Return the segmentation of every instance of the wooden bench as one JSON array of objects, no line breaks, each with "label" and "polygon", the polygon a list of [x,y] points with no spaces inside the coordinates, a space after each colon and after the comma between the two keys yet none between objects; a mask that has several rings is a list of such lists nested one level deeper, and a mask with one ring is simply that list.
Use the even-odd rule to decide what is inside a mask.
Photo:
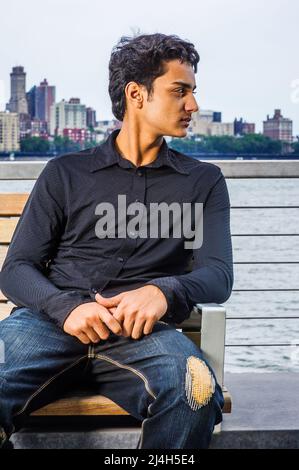
[{"label": "wooden bench", "polygon": [[[177,326],[182,332],[201,348],[207,360],[213,369],[217,378],[218,383],[222,385],[225,402],[223,413],[231,413],[231,398],[227,390],[223,385],[224,362],[225,329],[226,313],[224,307],[216,304],[197,304],[194,308],[189,319]],[[129,415],[126,411],[107,398],[99,395],[95,396],[90,394],[89,390],[72,392],[49,404],[33,412],[31,416],[96,416]],[[0,198],[0,269],[5,258],[10,241],[29,194],[16,193],[1,193]],[[0,291],[0,321],[7,317],[14,306]]]}]

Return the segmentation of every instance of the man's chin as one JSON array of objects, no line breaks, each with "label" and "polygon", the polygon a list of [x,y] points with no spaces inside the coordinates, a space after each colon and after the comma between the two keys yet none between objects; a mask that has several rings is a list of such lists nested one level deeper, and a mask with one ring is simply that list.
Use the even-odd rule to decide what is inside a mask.
[{"label": "man's chin", "polygon": [[176,138],[182,138],[186,137],[188,132],[187,129],[188,128],[181,128],[173,129],[166,134],[163,135],[165,135]]}]

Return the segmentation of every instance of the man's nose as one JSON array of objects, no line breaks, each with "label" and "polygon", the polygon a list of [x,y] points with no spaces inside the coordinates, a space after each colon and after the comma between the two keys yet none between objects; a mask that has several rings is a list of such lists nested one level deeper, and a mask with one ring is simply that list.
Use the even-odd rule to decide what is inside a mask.
[{"label": "man's nose", "polygon": [[199,111],[199,107],[195,98],[193,94],[192,94],[188,100],[185,107],[186,108],[186,112],[193,113]]}]

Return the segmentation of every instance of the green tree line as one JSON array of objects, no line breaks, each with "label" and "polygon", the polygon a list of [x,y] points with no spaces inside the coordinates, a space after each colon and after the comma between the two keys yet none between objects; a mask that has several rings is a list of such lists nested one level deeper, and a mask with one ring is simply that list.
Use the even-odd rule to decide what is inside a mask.
[{"label": "green tree line", "polygon": [[[273,140],[268,137],[261,134],[248,134],[241,137],[227,136],[201,136],[200,140],[193,138],[187,138],[183,139],[175,138],[170,141],[169,146],[174,149],[183,153],[219,153],[252,154],[278,154],[285,153],[285,144],[280,141]],[[26,152],[45,152],[54,151],[59,154],[77,151],[98,145],[94,141],[82,144],[75,142],[66,137],[56,136],[52,142],[46,140],[38,137],[29,137],[20,141],[21,151]],[[299,139],[291,145],[294,153],[299,155]]]}]

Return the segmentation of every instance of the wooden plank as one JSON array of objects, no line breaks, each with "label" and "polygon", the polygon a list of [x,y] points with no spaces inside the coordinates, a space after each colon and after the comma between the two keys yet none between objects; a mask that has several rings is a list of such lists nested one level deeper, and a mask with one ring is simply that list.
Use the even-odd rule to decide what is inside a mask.
[{"label": "wooden plank", "polygon": [[68,416],[72,415],[76,416],[81,415],[90,415],[94,416],[107,415],[129,415],[126,411],[109,399],[100,395],[92,396],[65,398],[60,399],[37,410],[30,414],[33,416]]},{"label": "wooden plank", "polygon": [[0,243],[10,243],[13,234],[17,224],[19,218],[2,218],[4,219],[0,219]]},{"label": "wooden plank", "polygon": [[[31,413],[31,416],[91,416],[124,415],[128,415],[129,413],[108,398],[101,395],[87,395],[85,396],[71,396],[59,399]],[[227,390],[223,388],[223,392],[225,403],[223,410],[223,413],[231,413],[231,398]]]},{"label": "wooden plank", "polygon": [[7,301],[7,300],[6,296],[3,294],[1,290],[0,291],[0,306],[1,304],[2,303]]},{"label": "wooden plank", "polygon": [[201,336],[200,332],[196,331],[195,332],[193,331],[183,331],[183,332],[185,335],[187,337],[199,347],[200,347],[201,341]]},{"label": "wooden plank", "polygon": [[15,305],[13,303],[9,302],[10,303],[0,303],[0,321],[8,317],[12,309]]},{"label": "wooden plank", "polygon": [[21,215],[26,202],[29,196],[29,193],[2,193],[0,196],[0,216],[14,216]]},{"label": "wooden plank", "polygon": [[8,247],[9,246],[1,245],[0,246],[0,271],[2,268],[2,266],[7,253]]}]

